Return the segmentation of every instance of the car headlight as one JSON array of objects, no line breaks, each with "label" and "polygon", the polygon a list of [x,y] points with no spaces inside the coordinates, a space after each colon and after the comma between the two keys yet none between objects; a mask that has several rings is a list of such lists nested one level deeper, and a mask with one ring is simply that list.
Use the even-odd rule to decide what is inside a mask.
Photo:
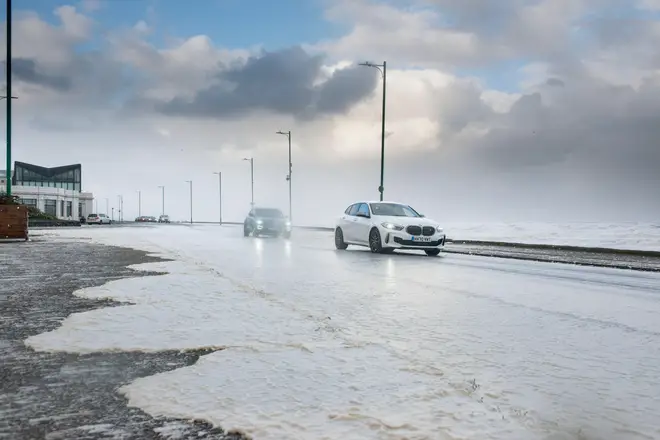
[{"label": "car headlight", "polygon": [[438,233],[443,233],[443,228],[439,226],[436,228],[436,229]]},{"label": "car headlight", "polygon": [[395,224],[389,222],[385,222],[381,224],[384,228],[391,230],[399,231],[403,230],[403,226]]},{"label": "car headlight", "polygon": [[263,220],[260,219],[255,222],[258,224],[263,224]]}]

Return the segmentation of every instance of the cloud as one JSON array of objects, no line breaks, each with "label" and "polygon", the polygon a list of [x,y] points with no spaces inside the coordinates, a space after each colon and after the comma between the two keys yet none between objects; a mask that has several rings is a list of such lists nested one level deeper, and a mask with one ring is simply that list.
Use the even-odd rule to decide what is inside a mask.
[{"label": "cloud", "polygon": [[267,111],[307,118],[322,114],[345,113],[350,107],[371,94],[376,84],[376,75],[372,72],[357,69],[353,67],[336,70],[321,84],[316,83],[322,73],[323,57],[316,55],[308,55],[300,46],[276,52],[267,52],[250,58],[243,64],[220,70],[216,75],[216,83],[205,89],[198,91],[192,100],[178,97],[156,106],[157,110],[167,115],[198,117],[230,117],[248,114],[255,111]]},{"label": "cloud", "polygon": [[22,81],[31,84],[55,89],[61,91],[65,91],[71,89],[71,82],[69,77],[56,75],[57,76],[50,76],[40,72],[35,61],[30,59],[17,58],[12,60],[12,72],[15,79],[20,82]]}]

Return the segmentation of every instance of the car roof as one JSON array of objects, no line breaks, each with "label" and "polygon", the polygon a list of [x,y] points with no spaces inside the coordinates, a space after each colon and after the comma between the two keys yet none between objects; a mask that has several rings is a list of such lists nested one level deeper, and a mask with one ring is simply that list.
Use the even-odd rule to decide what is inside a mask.
[{"label": "car roof", "polygon": [[396,204],[400,205],[409,206],[408,204],[400,202],[384,200],[382,201],[358,201],[351,204],[352,205],[359,203],[364,203],[369,204],[376,203],[374,204],[383,203]]}]

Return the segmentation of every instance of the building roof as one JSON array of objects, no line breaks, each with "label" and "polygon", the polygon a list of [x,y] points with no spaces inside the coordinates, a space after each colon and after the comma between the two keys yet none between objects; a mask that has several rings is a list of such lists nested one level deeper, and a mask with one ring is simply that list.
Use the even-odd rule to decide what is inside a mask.
[{"label": "building roof", "polygon": [[15,161],[14,166],[15,169],[19,167],[33,172],[46,177],[52,177],[60,174],[65,172],[77,169],[81,169],[81,164],[75,164],[56,167],[51,168],[39,166],[23,162]]}]

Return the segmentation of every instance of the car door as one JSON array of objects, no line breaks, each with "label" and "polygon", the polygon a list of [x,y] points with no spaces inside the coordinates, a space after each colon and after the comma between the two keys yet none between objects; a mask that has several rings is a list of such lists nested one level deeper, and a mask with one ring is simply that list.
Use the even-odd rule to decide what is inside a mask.
[{"label": "car door", "polygon": [[349,242],[355,242],[355,223],[357,219],[356,215],[359,204],[353,204],[346,210],[344,214],[340,219],[339,225],[342,229],[344,237],[344,241]]},{"label": "car door", "polygon": [[369,207],[367,203],[360,203],[358,207],[353,228],[355,236],[355,242],[364,244],[368,243],[369,232],[371,227],[371,215]]}]

